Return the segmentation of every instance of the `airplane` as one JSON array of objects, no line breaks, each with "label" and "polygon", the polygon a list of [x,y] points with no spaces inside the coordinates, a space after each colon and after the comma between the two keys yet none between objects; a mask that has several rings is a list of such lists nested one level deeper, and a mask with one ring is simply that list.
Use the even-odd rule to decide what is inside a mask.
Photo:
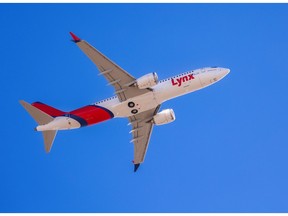
[{"label": "airplane", "polygon": [[158,80],[158,76],[155,72],[147,74],[137,79],[109,59],[86,41],[81,39],[70,31],[73,42],[87,55],[100,71],[100,75],[105,77],[109,84],[115,88],[115,96],[106,99],[68,112],[57,109],[40,102],[35,102],[30,104],[21,99],[19,102],[34,119],[39,124],[34,130],[43,132],[45,151],[49,154],[58,130],[66,130],[79,128],[92,125],[114,118],[128,118],[129,123],[132,127],[131,133],[133,138],[131,140],[134,144],[134,172],[136,172],[140,165],[144,160],[148,147],[152,131],[154,125],[163,125],[173,122],[176,118],[173,109],[165,109],[159,112],[161,104],[171,99],[202,89],[219,81],[229,73],[230,69],[218,67],[208,67],[189,71],[163,80]]}]

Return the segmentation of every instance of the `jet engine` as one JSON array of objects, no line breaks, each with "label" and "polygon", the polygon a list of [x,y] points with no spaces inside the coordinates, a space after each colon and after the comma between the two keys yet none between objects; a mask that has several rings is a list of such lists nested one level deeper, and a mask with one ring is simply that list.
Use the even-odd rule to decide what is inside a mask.
[{"label": "jet engine", "polygon": [[158,77],[156,73],[154,72],[152,73],[150,73],[145,75],[141,77],[136,80],[136,86],[140,89],[144,89],[155,86],[158,82]]},{"label": "jet engine", "polygon": [[153,118],[152,122],[156,125],[160,125],[167,124],[172,122],[176,119],[173,109],[166,109],[156,114]]}]

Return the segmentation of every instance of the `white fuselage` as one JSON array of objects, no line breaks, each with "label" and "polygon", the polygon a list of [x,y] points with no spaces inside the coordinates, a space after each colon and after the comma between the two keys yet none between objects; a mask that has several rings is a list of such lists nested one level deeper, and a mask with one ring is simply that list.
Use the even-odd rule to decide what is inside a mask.
[{"label": "white fuselage", "polygon": [[120,102],[117,96],[112,97],[101,101],[94,104],[107,108],[114,114],[114,117],[127,117],[132,116],[131,110],[128,106],[129,101],[133,101],[135,104],[135,109],[137,109],[139,114],[140,113],[156,107],[166,101],[185,94],[190,93],[208,86],[218,81],[228,74],[230,71],[229,69],[214,67],[210,67],[186,72],[173,77],[162,80],[156,85],[152,87],[152,91],[142,95],[132,98],[131,98],[126,101]]},{"label": "white fuselage", "polygon": [[[63,130],[80,128],[80,127],[97,123],[111,118],[111,116],[116,117],[128,117],[152,109],[154,109],[159,105],[168,100],[206,87],[220,80],[230,72],[229,69],[214,67],[210,67],[186,72],[170,78],[159,81],[157,85],[153,86],[149,92],[129,99],[125,101],[120,102],[117,96],[112,97],[93,104],[88,110],[84,107],[57,117],[52,121],[47,124],[37,126],[36,131],[58,130]],[[134,104],[133,108],[130,108],[127,104],[133,102]],[[95,115],[90,116],[91,108]],[[81,118],[85,120],[83,124]],[[110,113],[109,117],[106,113]],[[99,109],[96,107],[102,107]],[[91,117],[95,119],[91,120]]]}]

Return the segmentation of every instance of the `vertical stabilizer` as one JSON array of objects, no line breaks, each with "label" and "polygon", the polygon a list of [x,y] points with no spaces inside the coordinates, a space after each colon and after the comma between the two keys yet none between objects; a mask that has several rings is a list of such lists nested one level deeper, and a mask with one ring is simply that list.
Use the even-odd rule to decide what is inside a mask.
[{"label": "vertical stabilizer", "polygon": [[[26,110],[34,119],[39,125],[43,125],[53,121],[54,118],[28,103],[23,100],[20,101],[20,103]],[[44,131],[42,132],[44,140],[45,150],[48,154],[49,153],[53,144],[54,139],[57,133],[57,130],[51,130],[49,131]]]},{"label": "vertical stabilizer", "polygon": [[44,131],[42,132],[44,140],[45,149],[46,153],[49,153],[51,150],[55,137],[57,133],[57,130],[52,130],[50,131]]}]

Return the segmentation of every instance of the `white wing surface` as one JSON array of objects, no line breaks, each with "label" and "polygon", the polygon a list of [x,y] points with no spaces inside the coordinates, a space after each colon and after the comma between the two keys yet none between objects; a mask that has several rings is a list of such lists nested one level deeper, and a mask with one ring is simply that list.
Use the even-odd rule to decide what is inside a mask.
[{"label": "white wing surface", "polygon": [[120,67],[105,56],[95,48],[87,42],[79,38],[71,32],[70,33],[73,38],[73,40],[78,46],[91,60],[97,67],[100,72],[100,75],[103,75],[107,80],[109,85],[112,85],[115,89],[115,93],[118,97],[120,101],[124,101],[130,98],[149,92],[149,90],[145,89],[140,89],[133,86],[136,80],[134,77]]},{"label": "white wing surface", "polygon": [[132,124],[132,130],[131,130],[133,137],[132,141],[134,144],[134,172],[136,172],[141,163],[144,161],[146,153],[148,148],[149,142],[153,127],[153,123],[151,121],[153,117],[158,111],[160,107],[160,105],[155,108],[138,114],[133,116],[129,117],[130,124]]}]

